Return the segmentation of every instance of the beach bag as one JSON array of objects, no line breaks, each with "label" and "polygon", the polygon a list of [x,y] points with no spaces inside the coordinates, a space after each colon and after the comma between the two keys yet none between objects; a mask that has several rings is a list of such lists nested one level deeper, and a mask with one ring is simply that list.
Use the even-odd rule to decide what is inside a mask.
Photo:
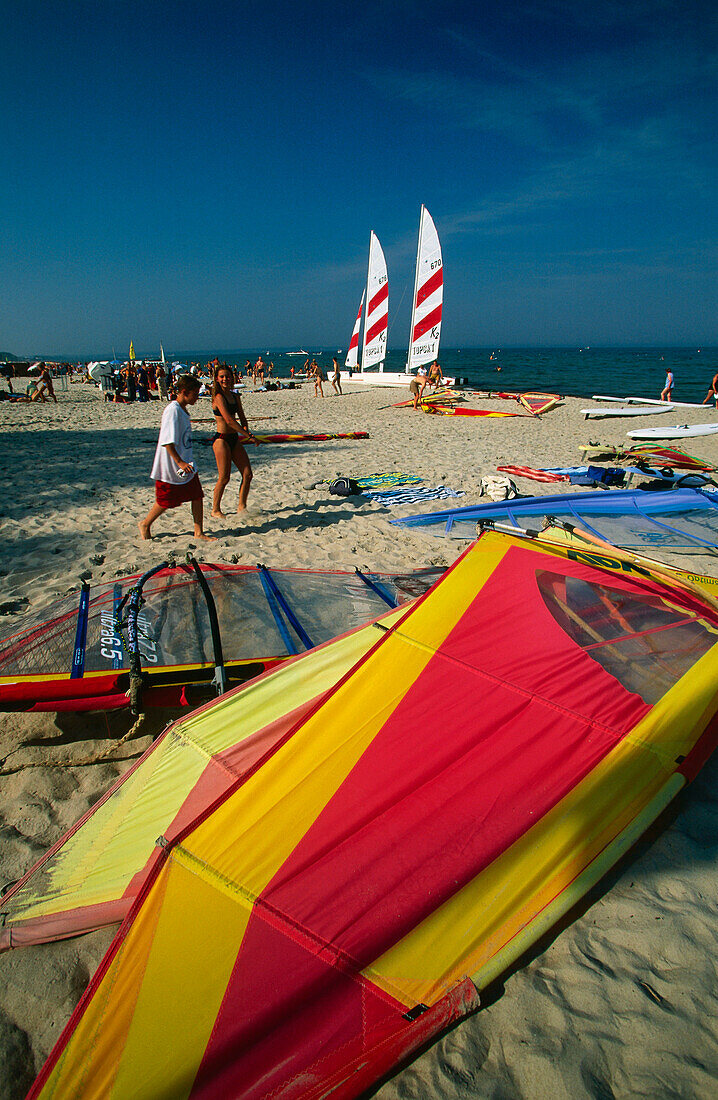
[{"label": "beach bag", "polygon": [[356,480],[345,477],[341,477],[330,482],[329,487],[329,492],[334,495],[341,496],[346,496],[361,494],[361,489]]},{"label": "beach bag", "polygon": [[499,501],[507,499],[512,499],[518,496],[518,490],[514,482],[509,477],[498,477],[493,475],[489,475],[481,479],[481,495],[486,495],[493,501]]}]

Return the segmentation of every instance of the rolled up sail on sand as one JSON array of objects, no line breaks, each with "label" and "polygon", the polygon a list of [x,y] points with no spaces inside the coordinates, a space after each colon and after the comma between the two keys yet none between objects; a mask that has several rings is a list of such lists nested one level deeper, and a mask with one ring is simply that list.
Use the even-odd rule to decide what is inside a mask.
[{"label": "rolled up sail on sand", "polygon": [[[624,560],[601,568],[568,551],[490,532],[473,545],[429,592],[397,617],[355,664],[260,752],[219,797],[188,799],[185,820],[171,837],[160,834],[154,860],[120,932],[30,1094],[35,1097],[145,1096],[354,1097],[441,1029],[478,1006],[477,990],[485,987],[571,907],[621,857],[706,761],[718,737],[718,614],[712,604]],[[205,721],[232,725],[244,712],[242,691],[202,711]],[[298,678],[316,652],[293,663]]]}]

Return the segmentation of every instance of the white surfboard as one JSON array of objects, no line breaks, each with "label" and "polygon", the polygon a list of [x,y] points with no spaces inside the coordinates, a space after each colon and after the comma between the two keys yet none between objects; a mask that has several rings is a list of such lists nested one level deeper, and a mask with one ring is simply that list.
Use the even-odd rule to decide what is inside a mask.
[{"label": "white surfboard", "polygon": [[657,415],[671,410],[675,406],[669,405],[658,407],[651,405],[642,406],[634,405],[620,407],[603,407],[587,409],[582,409],[581,413],[587,418],[626,417],[649,415]]},{"label": "white surfboard", "polygon": [[677,439],[691,437],[712,435],[718,433],[718,423],[710,424],[682,425],[665,428],[655,428],[636,430],[627,433],[629,438],[640,440],[665,439]]},{"label": "white surfboard", "polygon": [[669,402],[665,402],[658,399],[645,398],[632,396],[622,397],[618,397],[602,395],[593,395],[591,400],[602,401],[609,401],[622,402],[626,404],[636,404],[660,406],[666,408],[705,408],[713,406],[705,406],[700,403],[686,403],[673,401]]}]

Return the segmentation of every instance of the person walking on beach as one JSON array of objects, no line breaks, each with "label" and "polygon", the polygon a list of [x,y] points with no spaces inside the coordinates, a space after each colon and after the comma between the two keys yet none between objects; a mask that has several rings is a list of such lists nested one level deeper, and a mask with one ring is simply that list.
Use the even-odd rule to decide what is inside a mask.
[{"label": "person walking on beach", "polygon": [[324,399],[323,387],[323,383],[326,379],[322,368],[313,358],[310,370],[314,377],[315,391],[315,397],[320,396]]},{"label": "person walking on beach", "polygon": [[57,403],[57,398],[55,394],[52,380],[49,369],[44,363],[40,365],[42,368],[38,385],[32,399],[46,401],[46,394],[52,398],[55,403]]},{"label": "person walking on beach", "polygon": [[242,441],[254,441],[249,431],[247,419],[243,409],[241,399],[233,390],[234,377],[229,367],[216,367],[214,374],[214,382],[212,392],[212,411],[216,419],[216,430],[212,443],[217,465],[218,479],[214,489],[212,511],[212,517],[224,517],[221,507],[222,496],[230,480],[232,461],[242,475],[237,508],[237,513],[246,510],[248,496],[253,475],[250,461]]},{"label": "person walking on beach", "polygon": [[712,399],[718,399],[718,371],[713,377],[708,393],[702,404],[705,405],[710,403]]},{"label": "person walking on beach", "polygon": [[668,368],[667,372],[666,379],[663,391],[661,392],[660,399],[663,401],[670,401],[674,383],[674,376],[672,371]]},{"label": "person walking on beach", "polygon": [[333,389],[337,395],[342,395],[341,382],[341,373],[337,358],[333,356],[333,369],[334,367],[333,375],[331,379]]},{"label": "person walking on beach", "polygon": [[212,537],[205,534],[203,528],[203,492],[193,459],[191,421],[187,408],[195,404],[199,395],[199,381],[191,375],[182,375],[177,382],[177,399],[168,404],[163,412],[158,442],[150,476],[155,480],[155,503],[145,518],[137,524],[143,540],[151,539],[151,526],[164,512],[185,502],[190,502],[194,528],[194,538],[213,541]]}]

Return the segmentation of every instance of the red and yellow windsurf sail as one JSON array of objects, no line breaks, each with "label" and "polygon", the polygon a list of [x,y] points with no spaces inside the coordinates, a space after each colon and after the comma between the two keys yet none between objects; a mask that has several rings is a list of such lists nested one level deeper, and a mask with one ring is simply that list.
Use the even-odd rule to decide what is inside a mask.
[{"label": "red and yellow windsurf sail", "polygon": [[[214,801],[206,802],[171,839],[160,836],[156,858],[118,935],[31,1093],[43,1097],[355,1097],[417,1046],[478,1004],[478,991],[509,965],[618,859],[707,758],[718,736],[718,612],[698,594],[661,583],[636,564],[599,569],[575,551],[489,533],[472,546],[430,591],[386,628],[372,646]],[[243,691],[231,699],[241,717]]]}]

